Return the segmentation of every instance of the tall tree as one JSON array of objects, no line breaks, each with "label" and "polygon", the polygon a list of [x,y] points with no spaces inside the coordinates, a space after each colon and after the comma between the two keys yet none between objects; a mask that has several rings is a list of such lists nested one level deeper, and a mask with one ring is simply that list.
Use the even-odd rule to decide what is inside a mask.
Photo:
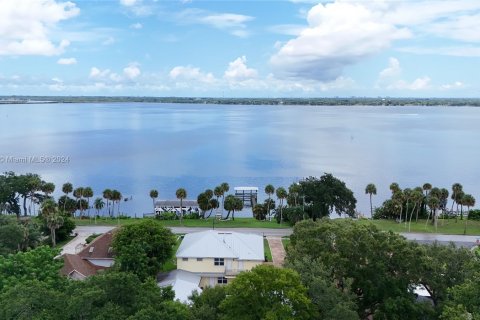
[{"label": "tall tree", "polygon": [[376,195],[377,194],[377,190],[375,184],[371,183],[367,185],[365,189],[365,194],[369,194],[370,202],[371,213],[371,217],[373,217],[373,210],[372,199],[372,195]]},{"label": "tall tree", "polygon": [[[119,218],[120,214],[120,203],[122,199],[122,195],[121,192],[115,189],[113,191],[112,189],[112,194],[111,198],[113,202],[113,205],[116,201],[117,205],[117,218]],[[112,211],[114,215],[114,204],[113,206],[113,210]]]},{"label": "tall tree", "polygon": [[424,183],[423,185],[423,189],[425,192],[425,197],[427,197],[429,192],[432,188],[432,185],[429,183]]},{"label": "tall tree", "polygon": [[272,195],[275,194],[275,189],[273,185],[269,184],[265,186],[265,192],[268,196],[268,200],[269,200],[267,204],[267,216],[270,216],[270,200]]},{"label": "tall tree", "polygon": [[348,188],[346,186],[344,182],[334,177],[332,174],[327,173],[319,178],[312,177],[299,181],[305,194],[305,201],[311,204],[305,208],[306,210],[314,220],[322,217],[329,216],[332,212],[336,212],[338,215],[345,214],[352,217],[355,215],[356,201],[352,191]]},{"label": "tall tree", "polygon": [[221,304],[221,309],[225,315],[225,319],[237,319],[241,320],[260,319],[315,319],[315,315],[311,301],[308,297],[306,289],[301,282],[299,275],[293,270],[264,265],[260,265],[249,271],[240,273],[226,289],[227,293],[225,300]]},{"label": "tall tree", "polygon": [[180,188],[176,190],[176,196],[180,201],[180,220],[182,223],[183,217],[183,201],[187,196],[187,192],[184,188]]},{"label": "tall tree", "polygon": [[276,195],[279,200],[280,214],[280,222],[278,223],[282,223],[283,221],[283,205],[284,199],[286,199],[288,195],[287,191],[283,187],[279,187],[276,191]]},{"label": "tall tree", "polygon": [[155,215],[155,201],[158,197],[159,194],[157,190],[156,189],[152,189],[149,194],[152,199],[153,207],[153,212]]},{"label": "tall tree", "polygon": [[56,230],[62,226],[64,222],[63,216],[59,213],[57,205],[55,201],[51,199],[46,199],[42,204],[41,211],[42,215],[45,219],[48,227],[50,230],[52,245],[54,248],[56,245]]},{"label": "tall tree", "polygon": [[86,214],[90,217],[90,198],[92,198],[94,194],[94,193],[91,187],[85,187],[83,191],[83,195],[87,200],[87,207],[88,213]]},{"label": "tall tree", "polygon": [[103,197],[106,201],[107,208],[108,214],[110,217],[112,216],[110,212],[109,201],[111,200],[112,196],[112,191],[109,189],[105,189],[103,192]]},{"label": "tall tree", "polygon": [[84,188],[82,187],[78,187],[73,191],[73,195],[76,199],[79,206],[80,214],[80,216],[83,216],[83,196]]},{"label": "tall tree", "polygon": [[465,220],[464,234],[466,235],[467,230],[468,218],[470,210],[470,206],[471,207],[475,206],[475,199],[472,195],[468,194],[465,194],[462,199],[462,204],[466,206],[468,211],[466,215]]},{"label": "tall tree", "polygon": [[50,182],[44,182],[41,186],[41,191],[44,192],[45,196],[45,198],[49,198],[49,197],[55,190],[55,184]]},{"label": "tall tree", "polygon": [[430,216],[431,215],[432,215],[432,219],[435,219],[436,222],[436,220],[434,217],[438,208],[440,203],[439,199],[435,196],[433,195],[429,195],[427,198],[427,204],[430,209],[430,211],[427,217],[427,221],[426,224],[427,226]]},{"label": "tall tree", "polygon": [[68,195],[73,192],[73,185],[71,183],[67,182],[65,183],[64,183],[62,187],[62,191],[65,195],[65,198],[63,211],[65,212],[66,210],[66,206]]},{"label": "tall tree", "polygon": [[112,246],[115,253],[115,267],[122,271],[131,272],[135,273],[141,280],[156,276],[161,269],[162,265],[170,258],[173,252],[173,246],[176,242],[175,237],[171,231],[161,225],[161,223],[151,219],[144,219],[134,223],[123,226],[114,236]]},{"label": "tall tree", "polygon": [[228,213],[225,219],[229,218],[231,211],[232,213],[232,220],[234,220],[234,217],[235,211],[239,211],[243,209],[243,202],[241,199],[237,198],[233,195],[228,195],[225,199],[224,203],[224,207],[228,212]]},{"label": "tall tree", "polygon": [[230,188],[228,183],[226,182],[224,182],[220,184],[220,186],[223,192],[222,193],[222,218],[223,216],[223,210],[224,206],[225,198],[226,193],[228,192]]},{"label": "tall tree", "polygon": [[[214,188],[214,194],[216,198],[217,202],[218,204],[219,202],[219,198],[223,196],[224,192],[222,187],[220,186],[218,186]],[[222,207],[222,219],[223,217],[223,205]],[[218,205],[217,208],[219,207]]]},{"label": "tall tree", "polygon": [[98,197],[94,200],[94,208],[95,208],[97,212],[96,216],[99,216],[100,214],[100,210],[104,209],[105,203],[102,198]]},{"label": "tall tree", "polygon": [[[451,199],[453,200],[451,210],[453,213],[453,209],[454,205],[459,198],[458,195],[458,193],[462,192],[463,188],[463,186],[459,183],[454,183],[452,186],[452,192]],[[457,205],[457,210],[458,212],[458,203]],[[458,213],[457,211],[456,217],[457,217]]]}]

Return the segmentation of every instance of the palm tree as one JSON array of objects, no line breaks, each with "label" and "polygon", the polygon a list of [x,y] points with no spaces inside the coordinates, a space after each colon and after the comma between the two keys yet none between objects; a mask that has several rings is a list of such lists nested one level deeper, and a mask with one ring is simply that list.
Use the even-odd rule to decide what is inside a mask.
[{"label": "palm tree", "polygon": [[451,199],[453,200],[451,210],[453,213],[453,207],[457,199],[457,193],[463,190],[463,186],[459,183],[454,183],[452,186],[452,192]]},{"label": "palm tree", "polygon": [[113,190],[112,191],[112,198],[111,196],[113,203],[113,209],[112,211],[114,215],[114,203],[117,202],[117,218],[119,218],[120,204],[121,199],[122,201],[122,196],[121,192],[115,189]]},{"label": "palm tree", "polygon": [[439,200],[436,196],[432,195],[429,195],[427,199],[427,204],[430,209],[430,213],[428,214],[426,223],[425,227],[427,226],[430,216],[431,214],[433,220],[433,215],[436,215],[436,211],[439,206],[440,201]]},{"label": "palm tree", "polygon": [[81,216],[83,216],[83,202],[81,201],[83,198],[83,194],[84,190],[82,187],[78,187],[73,191],[73,195],[77,200],[78,205],[79,203],[80,215]]},{"label": "palm tree", "polygon": [[176,190],[176,196],[180,201],[180,220],[182,223],[183,215],[183,198],[184,200],[187,196],[187,193],[185,189],[184,188],[180,188]]},{"label": "palm tree", "polygon": [[96,220],[97,216],[99,216],[100,211],[105,205],[105,203],[102,198],[98,197],[94,200],[94,207],[97,211],[97,214],[95,216],[95,222],[96,224]]},{"label": "palm tree", "polygon": [[276,195],[279,200],[280,204],[279,203],[280,209],[280,223],[284,222],[283,221],[283,203],[284,199],[286,199],[288,195],[287,191],[283,187],[279,187],[276,191]]},{"label": "palm tree", "polygon": [[98,197],[94,200],[94,207],[97,211],[97,215],[99,216],[100,210],[104,209],[105,203],[102,198]]},{"label": "palm tree", "polygon": [[432,188],[432,185],[430,183],[426,183],[423,185],[423,189],[425,192],[425,197],[427,197],[429,192]]},{"label": "palm tree", "polygon": [[48,199],[42,203],[42,216],[44,216],[46,220],[47,226],[50,229],[52,245],[54,248],[56,245],[56,230],[62,226],[64,222],[64,217],[59,214],[57,205],[52,199]]},{"label": "palm tree", "polygon": [[462,200],[462,204],[467,206],[467,208],[468,212],[466,217],[465,220],[464,235],[466,235],[468,219],[470,208],[471,206],[472,208],[475,204],[475,199],[472,195],[468,194],[467,194],[463,196]]},{"label": "palm tree", "polygon": [[153,189],[152,189],[149,194],[152,199],[153,205],[153,212],[155,215],[155,199],[158,198],[159,193],[158,192],[157,190]]},{"label": "palm tree", "polygon": [[229,184],[226,182],[224,182],[220,184],[220,186],[223,192],[222,195],[222,218],[223,216],[223,211],[225,198],[225,194],[229,191]]},{"label": "palm tree", "polygon": [[87,200],[87,207],[88,213],[87,213],[90,218],[89,209],[90,211],[90,205],[89,201],[91,197],[93,197],[94,194],[92,188],[90,187],[85,187],[83,191],[83,195]]},{"label": "palm tree", "polygon": [[[217,202],[219,203],[219,198],[223,196],[224,193],[222,187],[220,186],[216,186],[218,187],[215,187],[213,192],[214,192],[215,197],[217,198]],[[223,217],[223,206],[222,208],[222,219]],[[218,210],[219,206],[219,204],[217,207]],[[218,211],[217,212],[218,214]]]},{"label": "palm tree", "polygon": [[419,189],[414,189],[411,194],[411,198],[414,204],[414,206],[411,211],[409,223],[409,233],[410,231],[411,223],[413,215],[413,213],[415,210],[416,208],[416,223],[418,220],[418,215],[419,209],[423,200],[423,191],[422,189],[418,190]]},{"label": "palm tree", "polygon": [[229,211],[228,212],[227,217],[224,219],[228,219],[230,214],[231,211],[232,213],[232,220],[234,220],[234,216],[235,210],[242,210],[243,208],[243,202],[241,199],[237,198],[233,195],[228,195],[225,200],[224,204],[225,210]]},{"label": "palm tree", "polygon": [[103,192],[103,198],[106,199],[106,200],[108,215],[111,217],[109,205],[109,200],[111,200],[112,196],[112,191],[109,189],[105,189]]},{"label": "palm tree", "polygon": [[394,182],[390,184],[389,189],[391,190],[392,194],[397,191],[400,190],[399,184],[395,182]]},{"label": "palm tree", "polygon": [[371,213],[371,217],[373,217],[373,212],[372,199],[372,195],[376,195],[377,192],[375,184],[371,183],[367,185],[365,189],[365,194],[369,194],[370,200]]},{"label": "palm tree", "polygon": [[462,189],[462,191],[458,191],[456,195],[457,199],[456,198],[457,206],[457,213],[458,211],[458,205],[460,205],[460,220],[463,220],[463,207],[464,203],[463,202],[463,198],[465,194]]},{"label": "palm tree", "polygon": [[50,182],[49,183],[45,182],[46,183],[43,183],[41,187],[41,191],[45,193],[45,197],[48,198],[50,194],[52,194],[54,192],[55,188],[55,184]]},{"label": "palm tree", "polygon": [[392,200],[396,203],[399,208],[399,214],[400,224],[402,220],[403,208],[403,203],[405,199],[405,196],[402,190],[399,188],[400,189],[396,189],[392,195]]},{"label": "palm tree", "polygon": [[270,203],[271,197],[274,193],[275,195],[275,189],[273,185],[269,184],[266,186],[265,187],[265,192],[268,196],[267,212],[267,216],[270,216]]},{"label": "palm tree", "polygon": [[407,226],[408,216],[408,212],[410,201],[412,198],[412,190],[409,188],[405,188],[403,192],[404,196],[404,200],[406,200],[405,220],[405,229]]},{"label": "palm tree", "polygon": [[68,194],[72,192],[73,192],[73,185],[71,183],[67,182],[68,183],[64,183],[62,187],[62,190],[65,195],[64,208],[63,212],[64,211],[65,213],[66,207],[66,203],[68,198]]}]

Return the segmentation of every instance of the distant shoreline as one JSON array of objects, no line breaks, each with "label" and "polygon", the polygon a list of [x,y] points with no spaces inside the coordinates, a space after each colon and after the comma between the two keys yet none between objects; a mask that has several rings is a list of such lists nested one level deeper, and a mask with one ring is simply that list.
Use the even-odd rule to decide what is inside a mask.
[{"label": "distant shoreline", "polygon": [[0,96],[0,104],[39,104],[62,103],[167,103],[190,104],[208,104],[231,105],[253,105],[276,106],[286,105],[311,106],[437,106],[460,107],[464,106],[473,107],[480,107],[480,98],[392,98],[388,97],[368,98],[361,97],[339,98],[220,98],[208,97],[204,98],[186,97],[145,97],[83,96]]}]

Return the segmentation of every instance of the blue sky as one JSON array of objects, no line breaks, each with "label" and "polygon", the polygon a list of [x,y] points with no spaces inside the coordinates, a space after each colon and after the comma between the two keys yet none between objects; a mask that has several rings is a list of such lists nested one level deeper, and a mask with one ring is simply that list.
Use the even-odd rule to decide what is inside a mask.
[{"label": "blue sky", "polygon": [[324,1],[299,0],[269,1],[129,0],[92,1],[30,0],[0,0],[0,95],[103,95],[263,97],[397,96],[420,97],[480,97],[480,0],[437,1],[433,0],[346,0]]}]

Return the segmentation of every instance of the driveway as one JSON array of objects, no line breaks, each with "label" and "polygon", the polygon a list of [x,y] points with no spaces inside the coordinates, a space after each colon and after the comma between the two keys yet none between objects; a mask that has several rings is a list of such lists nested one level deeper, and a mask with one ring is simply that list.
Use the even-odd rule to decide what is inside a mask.
[{"label": "driveway", "polygon": [[115,227],[105,226],[80,226],[74,229],[74,233],[77,233],[77,236],[69,242],[62,248],[61,255],[66,253],[70,254],[74,254],[78,253],[77,248],[81,248],[80,245],[86,244],[86,238],[93,234],[101,234],[110,231]]}]

